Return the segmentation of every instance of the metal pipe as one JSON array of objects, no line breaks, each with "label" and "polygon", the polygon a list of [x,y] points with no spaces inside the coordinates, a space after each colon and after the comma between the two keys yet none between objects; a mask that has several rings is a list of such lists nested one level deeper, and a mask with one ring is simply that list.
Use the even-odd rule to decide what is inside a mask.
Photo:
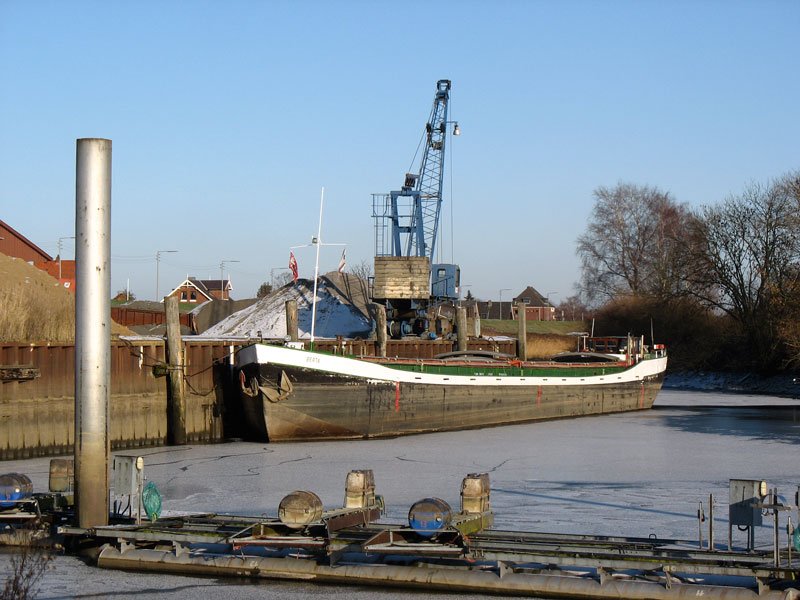
[{"label": "metal pipe", "polygon": [[500,565],[500,573],[483,570],[459,570],[451,567],[390,565],[386,564],[342,563],[333,566],[308,560],[225,554],[194,553],[184,548],[168,551],[141,549],[127,549],[123,552],[112,546],[105,546],[98,559],[98,566],[105,568],[220,576],[246,576],[271,579],[297,580],[350,585],[397,586],[454,592],[502,593],[550,598],[592,599],[596,598],[668,600],[699,597],[723,600],[797,600],[800,596],[797,590],[764,590],[761,594],[750,589],[694,584],[682,584],[675,580],[666,586],[659,582],[639,581],[605,577],[602,581],[589,577],[520,573]]},{"label": "metal pipe", "polygon": [[713,552],[715,551],[714,542],[714,499],[713,494],[709,494],[709,551]]},{"label": "metal pipe", "polygon": [[774,520],[773,521],[773,535],[774,537],[773,542],[774,564],[775,567],[780,567],[779,536],[779,521],[778,498],[777,488],[773,488],[772,493],[772,502],[773,508],[772,508]]},{"label": "metal pipe", "polygon": [[697,514],[698,522],[698,534],[699,538],[698,547],[701,551],[703,547],[703,531],[702,524],[705,519],[705,516],[702,502],[699,502]]},{"label": "metal pipe", "polygon": [[88,138],[77,140],[76,167],[76,281],[75,394],[75,497],[79,527],[89,527],[108,524],[108,463],[109,457],[108,414],[110,375],[110,346],[111,328],[110,305],[110,252],[111,168],[112,140]]}]

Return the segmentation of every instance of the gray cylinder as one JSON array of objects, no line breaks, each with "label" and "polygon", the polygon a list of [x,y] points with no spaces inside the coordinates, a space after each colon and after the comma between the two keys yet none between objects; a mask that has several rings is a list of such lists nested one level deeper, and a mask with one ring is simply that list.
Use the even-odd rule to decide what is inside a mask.
[{"label": "gray cylinder", "polygon": [[86,528],[108,524],[109,502],[108,472],[109,462],[108,410],[111,380],[110,257],[111,203],[111,164],[112,140],[88,138],[77,140],[76,173],[76,293],[75,306],[76,322],[75,345],[75,422],[74,463],[76,512],[79,526]]}]

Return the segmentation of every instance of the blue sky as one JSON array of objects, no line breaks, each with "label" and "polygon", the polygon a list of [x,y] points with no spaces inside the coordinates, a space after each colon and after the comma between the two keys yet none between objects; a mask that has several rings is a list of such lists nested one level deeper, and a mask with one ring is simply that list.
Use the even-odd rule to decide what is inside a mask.
[{"label": "blue sky", "polygon": [[[530,284],[558,303],[572,293],[580,271],[574,245],[591,215],[593,189],[623,181],[656,186],[693,206],[718,202],[753,181],[766,181],[800,167],[800,77],[800,2],[578,2],[187,2],[0,2],[0,218],[55,256],[59,237],[74,236],[75,140],[87,136],[113,139],[112,244],[112,289],[130,288],[139,298],[155,297],[157,250],[180,250],[161,256],[159,286],[162,295],[188,275],[217,279],[224,259],[237,298],[250,297],[274,269],[286,268],[290,246],[307,243],[316,231],[321,187],[326,187],[323,241],[348,243],[348,263],[371,262],[374,252],[371,194],[398,188],[410,164],[430,109],[437,79],[452,79],[450,118],[459,122],[463,134],[448,146],[441,260],[460,263],[463,284],[481,299],[508,298]],[[301,276],[313,276],[313,249],[297,251]],[[340,249],[322,248],[321,271],[336,269]],[[72,258],[73,245],[64,241],[64,258]]]}]

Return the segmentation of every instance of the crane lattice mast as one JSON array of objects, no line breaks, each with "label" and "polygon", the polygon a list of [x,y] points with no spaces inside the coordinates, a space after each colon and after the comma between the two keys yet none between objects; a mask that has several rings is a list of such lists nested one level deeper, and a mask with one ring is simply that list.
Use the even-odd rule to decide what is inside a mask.
[{"label": "crane lattice mast", "polygon": [[438,234],[443,190],[445,150],[447,134],[449,93],[451,86],[451,80],[439,80],[430,115],[425,127],[423,153],[418,173],[407,173],[401,190],[391,192],[387,195],[373,194],[373,216],[376,220],[376,256],[412,256],[429,257],[433,263]]}]

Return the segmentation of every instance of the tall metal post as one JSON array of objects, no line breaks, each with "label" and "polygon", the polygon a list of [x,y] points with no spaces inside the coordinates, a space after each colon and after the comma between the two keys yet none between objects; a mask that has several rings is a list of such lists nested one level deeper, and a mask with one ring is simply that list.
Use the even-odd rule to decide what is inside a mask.
[{"label": "tall metal post", "polygon": [[108,433],[108,410],[110,387],[110,348],[111,328],[110,305],[110,266],[111,176],[112,140],[87,138],[77,140],[76,165],[76,328],[75,351],[75,498],[77,509],[78,525],[85,528],[108,524],[108,464],[110,451]]}]

